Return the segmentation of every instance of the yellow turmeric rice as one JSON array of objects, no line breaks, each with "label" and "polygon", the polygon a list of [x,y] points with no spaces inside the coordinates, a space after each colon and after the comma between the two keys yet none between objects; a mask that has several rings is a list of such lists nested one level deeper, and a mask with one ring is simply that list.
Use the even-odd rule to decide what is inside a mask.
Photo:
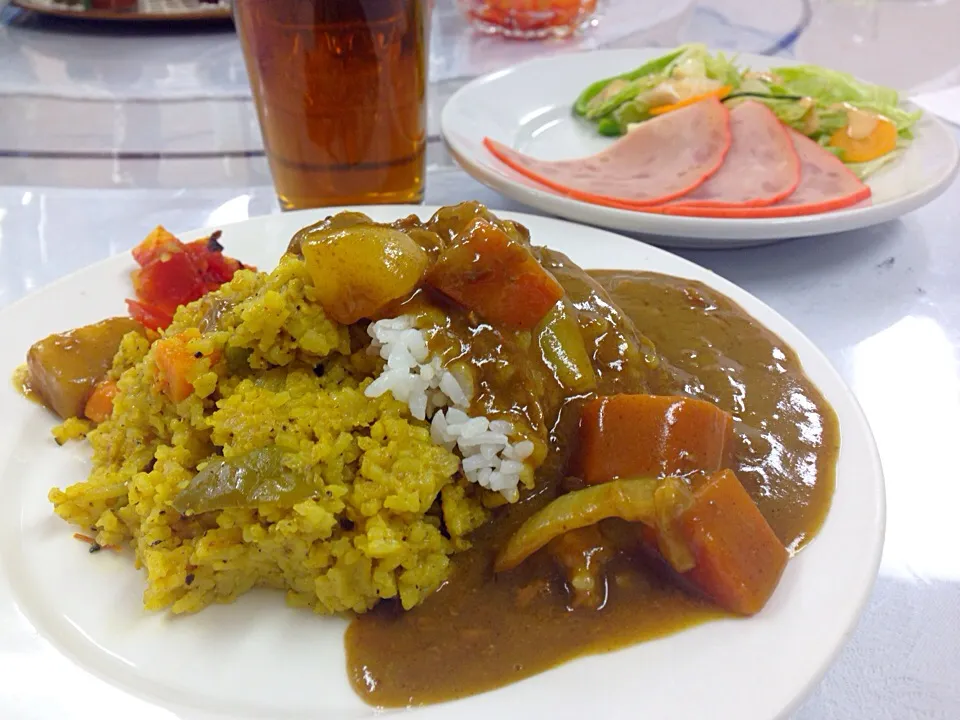
[{"label": "yellow turmeric rice", "polygon": [[[323,613],[369,610],[381,599],[398,597],[406,609],[418,604],[447,578],[451,554],[469,546],[464,537],[487,519],[477,487],[457,478],[458,457],[431,441],[428,423],[413,419],[407,407],[387,393],[371,399],[362,392],[383,364],[350,329],[330,321],[319,304],[303,259],[287,254],[270,274],[243,270],[221,289],[177,311],[173,324],[153,343],[135,332],[125,336],[110,373],[119,386],[112,417],[90,431],[84,422],[67,423],[58,429],[58,441],[86,434],[93,451],[92,470],[87,480],[49,493],[58,515],[94,536],[98,544],[133,548],[137,565],[146,571],[145,607],[179,613],[196,611],[214,602],[229,602],[256,585],[284,589],[288,603]],[[284,497],[199,512],[180,512],[174,502],[209,465],[224,462],[267,449],[281,450],[282,473],[297,480]],[[174,403],[158,367],[158,352],[165,341],[194,357],[186,397]]]}]

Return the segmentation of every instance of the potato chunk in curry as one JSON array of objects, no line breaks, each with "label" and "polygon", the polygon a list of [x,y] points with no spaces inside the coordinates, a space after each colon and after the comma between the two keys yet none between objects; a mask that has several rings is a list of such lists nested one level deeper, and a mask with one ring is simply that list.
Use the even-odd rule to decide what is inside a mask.
[{"label": "potato chunk in curry", "polygon": [[416,288],[428,266],[429,258],[416,242],[403,232],[383,225],[362,224],[356,226],[332,230],[324,228],[309,232],[301,242],[301,249],[314,284],[314,289],[319,301],[329,315],[338,322],[348,325],[373,315],[389,302],[405,296]]},{"label": "potato chunk in curry", "polygon": [[37,394],[44,404],[64,419],[81,416],[86,402],[95,386],[107,373],[124,335],[130,332],[144,332],[143,327],[134,319],[123,317],[114,317],[67,332],[50,335],[32,346],[27,354],[28,382],[31,390]]}]

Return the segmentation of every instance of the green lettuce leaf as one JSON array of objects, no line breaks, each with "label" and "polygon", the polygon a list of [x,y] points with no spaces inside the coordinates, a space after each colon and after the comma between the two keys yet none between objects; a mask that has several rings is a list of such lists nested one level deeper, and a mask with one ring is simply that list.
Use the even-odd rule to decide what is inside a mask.
[{"label": "green lettuce leaf", "polygon": [[860,81],[847,73],[811,65],[776,67],[770,71],[780,80],[780,85],[790,94],[809,96],[825,104],[848,102],[856,104],[865,103],[896,107],[899,103],[898,93],[893,89]]},{"label": "green lettuce leaf", "polygon": [[897,149],[873,160],[860,163],[846,163],[847,167],[862,180],[875,173],[879,170],[895,160],[902,154],[904,148],[898,147]]},{"label": "green lettuce leaf", "polygon": [[912,138],[911,128],[921,117],[921,111],[910,111],[901,107],[898,93],[895,89],[860,81],[847,73],[809,65],[777,67],[772,71],[779,81],[778,91],[781,87],[785,94],[809,96],[817,101],[818,107],[828,108],[832,105],[844,103],[888,118],[895,124],[902,138]]}]

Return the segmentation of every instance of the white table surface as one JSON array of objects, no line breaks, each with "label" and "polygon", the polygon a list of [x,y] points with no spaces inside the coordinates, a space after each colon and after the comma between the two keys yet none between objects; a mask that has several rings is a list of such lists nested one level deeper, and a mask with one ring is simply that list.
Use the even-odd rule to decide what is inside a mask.
[{"label": "white table surface", "polygon": [[[926,208],[873,229],[746,250],[680,253],[745,287],[791,320],[824,350],[857,395],[874,429],[887,477],[888,529],[879,580],[862,620],[827,676],[795,714],[798,720],[960,719],[960,548],[955,531],[960,495],[960,470],[947,452],[960,439],[960,183]],[[128,250],[159,222],[175,232],[277,211],[233,36],[223,26],[137,31],[45,21],[8,10],[0,14],[0,307],[102,258]],[[907,0],[788,0],[764,5],[744,0],[657,4],[648,6],[680,10],[602,37],[598,45],[665,44],[694,39],[748,51],[775,50],[787,55],[833,64],[904,88],[941,89],[960,80],[960,44],[952,39],[960,22],[960,0],[920,3]],[[465,74],[515,60],[515,54],[568,49],[515,44],[504,49],[488,40],[465,37],[454,16],[440,12],[432,57],[434,111]],[[431,144],[426,202],[437,205],[477,198],[495,208],[523,209],[457,171],[437,141]],[[12,709],[25,707],[24,688],[0,681],[0,717],[22,717]],[[0,638],[0,667],[10,667],[19,660]],[[640,0],[611,0],[611,13]],[[127,76],[115,69],[125,62]]]}]

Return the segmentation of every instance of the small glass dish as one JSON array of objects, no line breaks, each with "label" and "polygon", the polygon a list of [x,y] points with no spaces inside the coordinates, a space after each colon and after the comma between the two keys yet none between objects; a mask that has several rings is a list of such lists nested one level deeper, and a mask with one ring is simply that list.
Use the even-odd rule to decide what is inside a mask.
[{"label": "small glass dish", "polygon": [[537,39],[551,37],[566,37],[593,24],[598,0],[458,0],[459,5],[473,27],[483,33],[519,39]]}]

